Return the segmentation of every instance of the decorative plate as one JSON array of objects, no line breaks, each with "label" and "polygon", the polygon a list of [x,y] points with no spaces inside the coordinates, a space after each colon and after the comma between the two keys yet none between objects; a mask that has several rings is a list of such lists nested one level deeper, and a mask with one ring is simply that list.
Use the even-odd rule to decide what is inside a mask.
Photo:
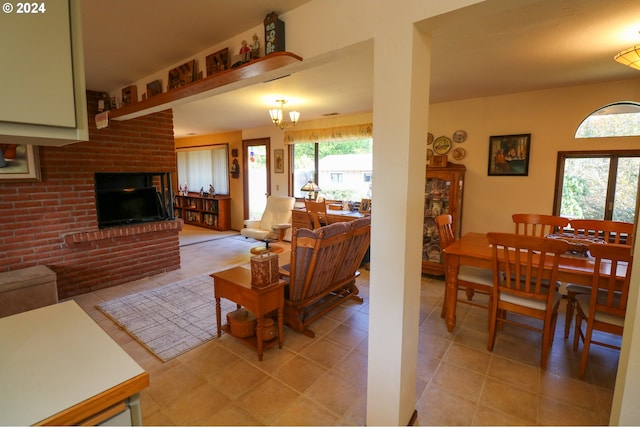
[{"label": "decorative plate", "polygon": [[452,152],[452,155],[455,160],[461,160],[465,157],[466,153],[464,149],[460,147],[456,147]]},{"label": "decorative plate", "polygon": [[462,130],[458,130],[454,132],[453,137],[454,142],[458,143],[462,143],[463,142],[467,139],[467,135],[466,131]]},{"label": "decorative plate", "polygon": [[433,147],[434,153],[440,155],[442,155],[448,153],[451,148],[451,140],[448,138],[444,136],[440,136],[434,140]]},{"label": "decorative plate", "polygon": [[434,152],[431,148],[427,148],[427,161],[434,156]]},{"label": "decorative plate", "polygon": [[428,145],[432,144],[434,140],[434,136],[433,134],[429,132],[428,135],[427,139],[427,143]]}]

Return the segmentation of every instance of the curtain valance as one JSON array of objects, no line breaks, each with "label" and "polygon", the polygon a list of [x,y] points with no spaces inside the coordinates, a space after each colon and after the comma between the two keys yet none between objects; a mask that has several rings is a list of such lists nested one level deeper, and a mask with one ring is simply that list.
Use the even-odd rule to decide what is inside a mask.
[{"label": "curtain valance", "polygon": [[362,124],[319,129],[286,131],[284,137],[285,144],[306,143],[331,142],[337,142],[370,138],[372,137],[372,123],[366,123]]}]

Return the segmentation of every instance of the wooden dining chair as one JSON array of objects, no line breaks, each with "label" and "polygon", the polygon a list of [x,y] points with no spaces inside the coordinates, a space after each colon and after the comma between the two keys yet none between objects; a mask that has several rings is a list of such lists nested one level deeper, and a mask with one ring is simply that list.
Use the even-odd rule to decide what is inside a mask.
[{"label": "wooden dining chair", "polygon": [[[577,351],[581,339],[583,343],[583,348],[580,360],[579,377],[584,379],[591,343],[619,350],[619,346],[607,342],[594,339],[593,334],[594,330],[622,336],[627,305],[633,256],[631,247],[627,245],[610,244],[606,245],[593,244],[588,247],[590,252],[595,259],[594,273],[592,283],[592,291],[588,294],[580,294],[575,296],[576,322],[573,347]],[[622,279],[616,278],[618,268],[626,268]],[[583,319],[586,323],[586,330],[582,330]]]},{"label": "wooden dining chair", "polygon": [[525,235],[541,237],[545,237],[546,235],[561,232],[568,226],[569,222],[568,218],[553,215],[539,214],[522,213],[520,214],[513,214],[512,219],[515,225],[515,233]]},{"label": "wooden dining chair", "polygon": [[313,229],[317,229],[323,226],[328,224],[327,209],[325,200],[319,201],[313,201],[305,200],[305,207],[310,219]]},{"label": "wooden dining chair", "polygon": [[[458,278],[458,286],[459,290],[464,290],[466,294],[466,299],[457,298],[457,301],[471,305],[485,308],[489,306],[480,303],[474,302],[473,297],[475,292],[490,295],[493,284],[493,275],[492,270],[465,265],[461,265],[459,269]],[[453,230],[453,220],[451,215],[447,214],[443,214],[435,217],[441,249],[444,249],[456,240]],[[445,317],[446,313],[446,294],[447,290],[445,286],[445,298],[442,309],[441,317]],[[445,275],[447,270],[445,267]]]},{"label": "wooden dining chair", "polygon": [[[493,232],[486,235],[492,248],[493,258],[493,284],[489,313],[489,329],[488,350],[493,351],[498,324],[510,324],[542,333],[541,358],[541,368],[546,369],[549,349],[553,340],[559,303],[561,296],[557,291],[557,286],[548,286],[557,283],[557,274],[560,255],[568,250],[568,243],[564,241],[532,236]],[[507,312],[516,313],[542,321],[542,327],[505,317]]]},{"label": "wooden dining chair", "polygon": [[[598,239],[610,244],[622,244],[630,246],[633,240],[634,224],[623,222],[606,220],[584,219],[575,219],[570,221],[569,229],[572,229],[574,237],[578,238],[582,238],[588,241],[594,239]],[[592,287],[575,284],[567,284],[566,288],[567,298],[567,304],[566,308],[564,338],[567,339],[570,333],[570,329],[574,314],[575,300],[576,295],[590,293]]]}]

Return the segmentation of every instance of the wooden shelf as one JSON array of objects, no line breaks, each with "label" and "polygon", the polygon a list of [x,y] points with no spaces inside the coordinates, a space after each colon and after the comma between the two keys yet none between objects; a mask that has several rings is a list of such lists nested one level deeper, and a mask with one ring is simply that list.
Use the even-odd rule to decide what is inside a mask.
[{"label": "wooden shelf", "polygon": [[181,101],[186,102],[187,98],[196,97],[205,93],[232,83],[263,75],[267,73],[302,61],[301,57],[289,52],[275,52],[266,56],[251,61],[238,67],[229,69],[198,80],[167,92],[162,93],[139,102],[127,105],[109,112],[109,118],[115,120],[127,120],[164,110]]}]

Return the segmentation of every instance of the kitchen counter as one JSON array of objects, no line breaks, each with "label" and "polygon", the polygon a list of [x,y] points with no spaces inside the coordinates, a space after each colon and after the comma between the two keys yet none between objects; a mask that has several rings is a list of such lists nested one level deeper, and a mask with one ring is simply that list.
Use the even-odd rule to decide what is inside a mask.
[{"label": "kitchen counter", "polygon": [[133,425],[142,423],[138,395],[149,383],[148,374],[72,300],[0,319],[0,340],[2,347],[0,354],[0,425],[22,425],[45,424],[66,425],[84,423],[99,424],[118,414],[129,413]]}]

